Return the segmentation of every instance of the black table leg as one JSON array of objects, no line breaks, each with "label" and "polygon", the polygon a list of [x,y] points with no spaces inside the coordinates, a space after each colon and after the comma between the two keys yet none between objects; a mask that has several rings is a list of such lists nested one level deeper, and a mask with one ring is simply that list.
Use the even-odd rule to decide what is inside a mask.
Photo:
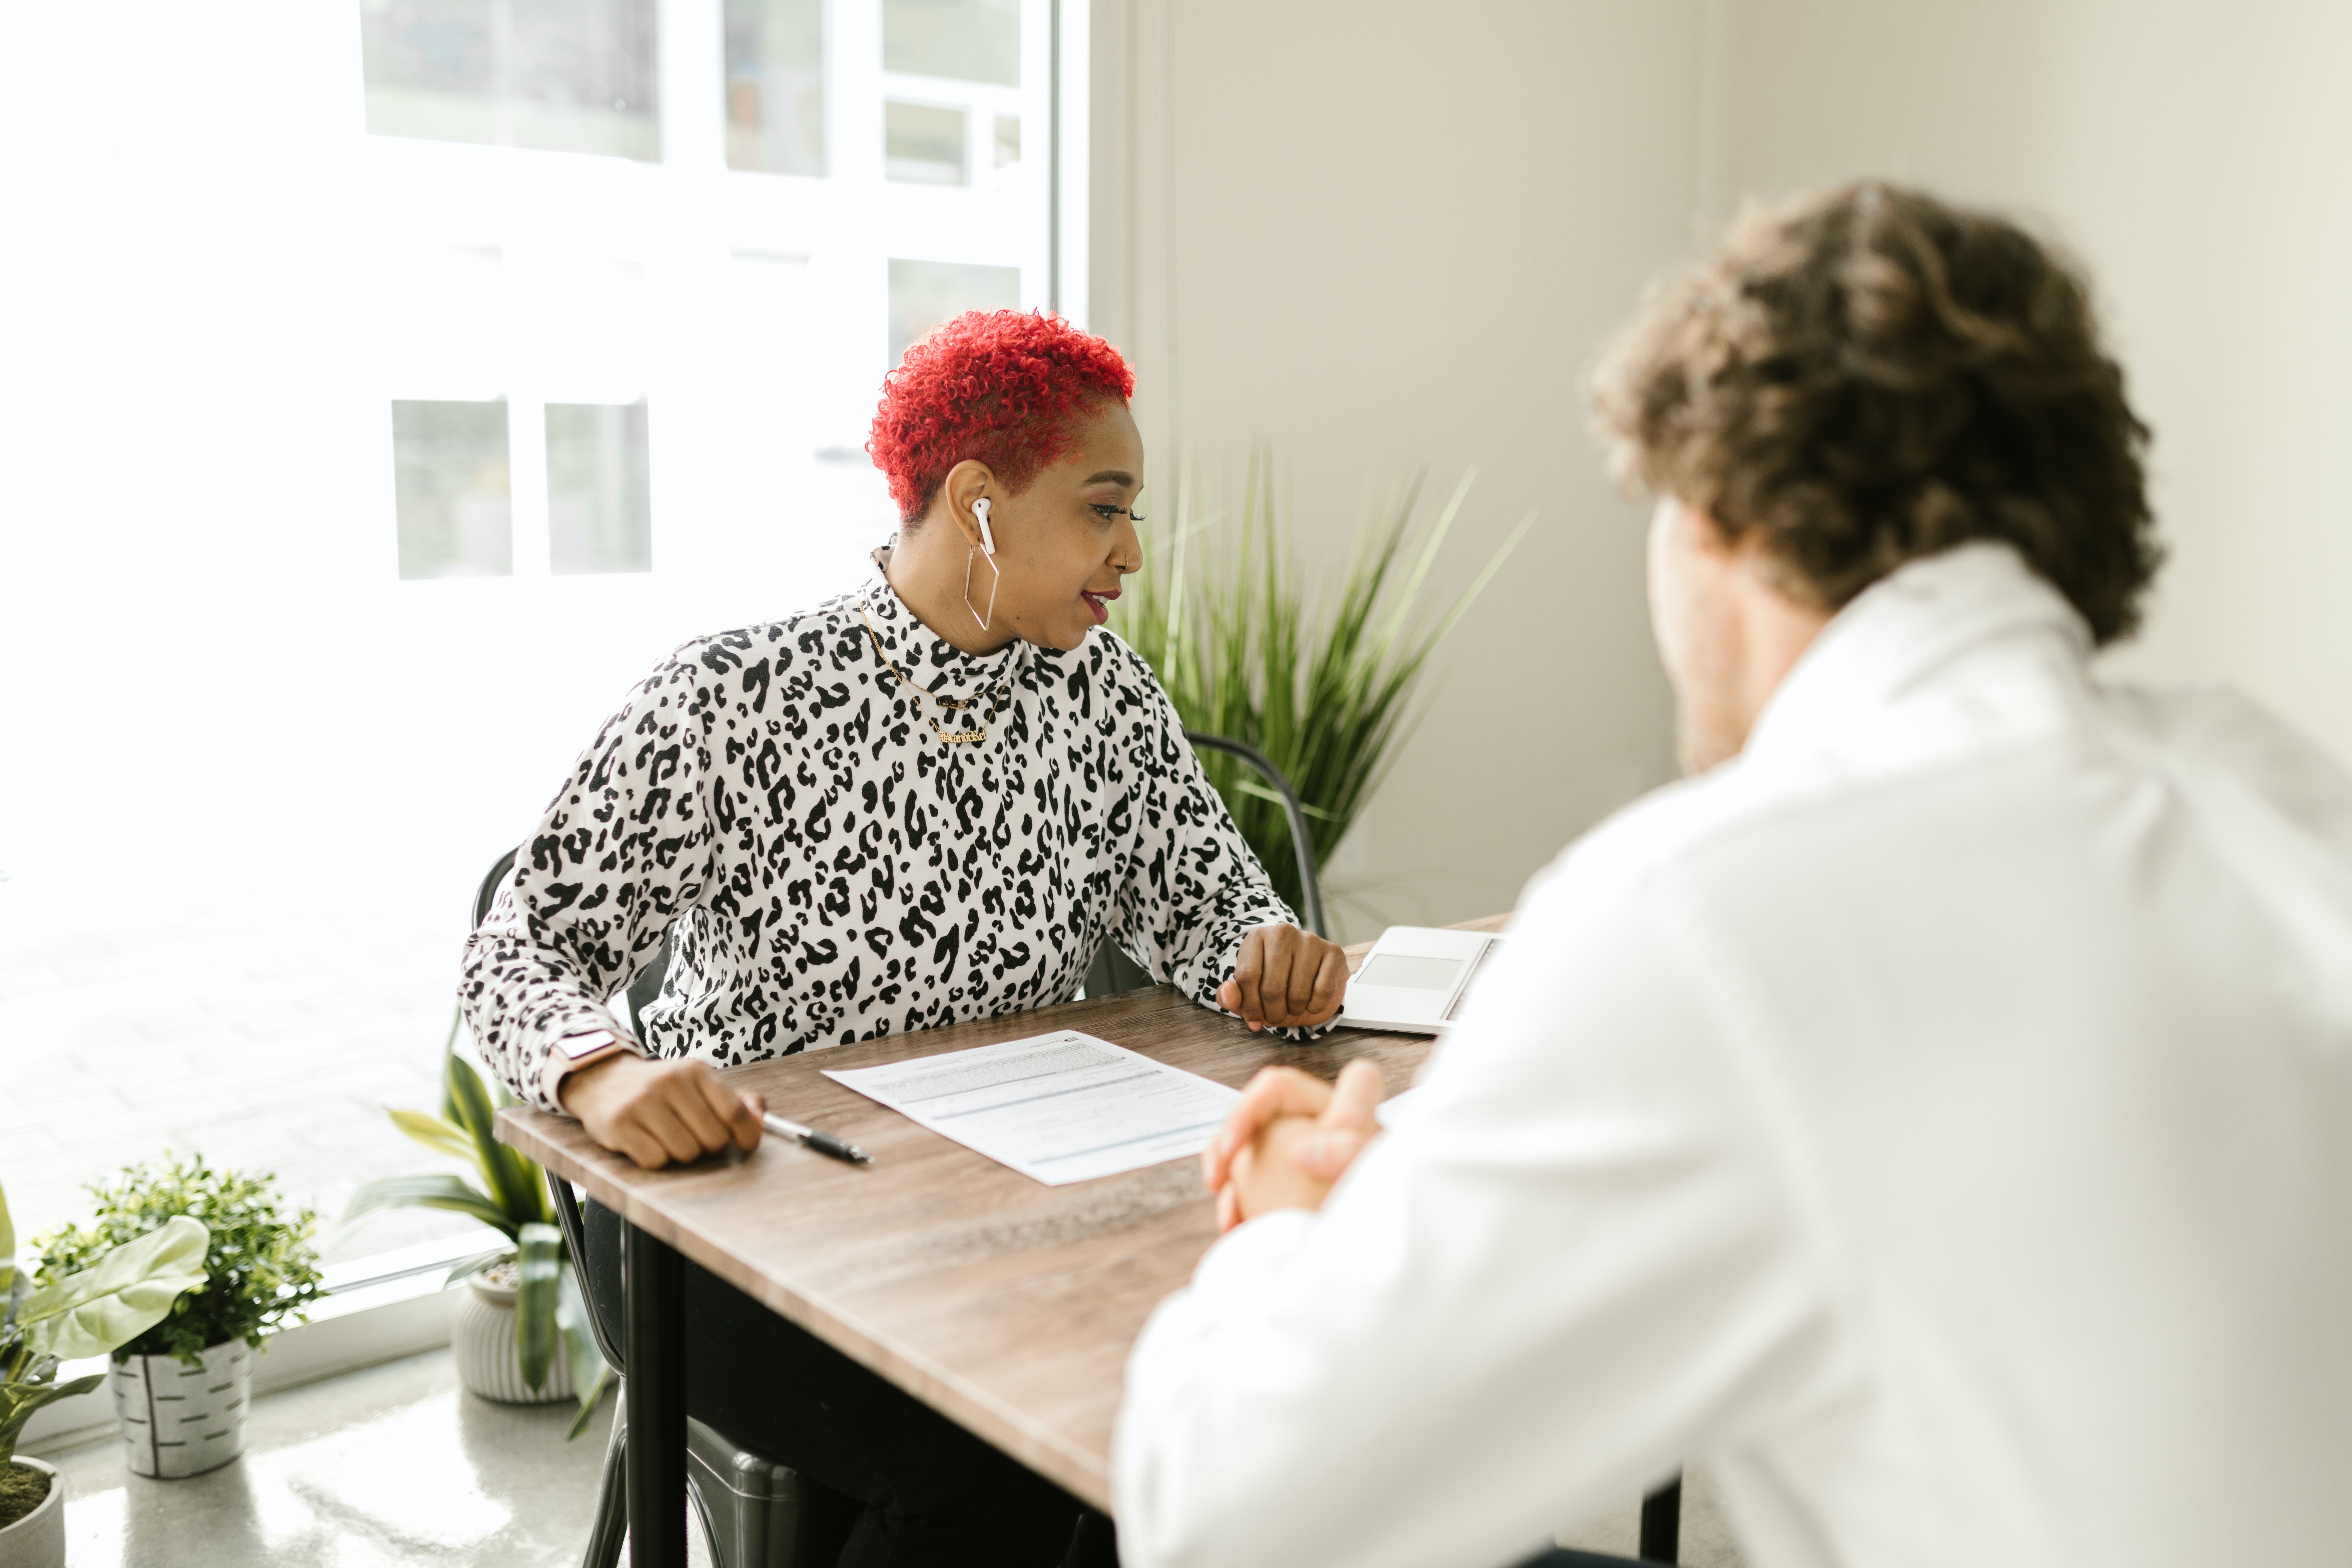
[{"label": "black table leg", "polygon": [[625,1322],[624,1349],[627,1375],[626,1495],[632,1568],[687,1568],[686,1364],[684,1330],[684,1259],[675,1249],[633,1223],[626,1225],[625,1254]]},{"label": "black table leg", "polygon": [[1682,1477],[1678,1472],[1669,1482],[1643,1499],[1641,1509],[1638,1553],[1643,1560],[1672,1564],[1678,1562],[1679,1527],[1682,1496]]}]

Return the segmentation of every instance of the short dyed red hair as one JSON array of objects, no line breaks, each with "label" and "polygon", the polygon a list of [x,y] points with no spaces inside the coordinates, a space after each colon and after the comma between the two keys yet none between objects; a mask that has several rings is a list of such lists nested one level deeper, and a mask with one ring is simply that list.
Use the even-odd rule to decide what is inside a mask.
[{"label": "short dyed red hair", "polygon": [[1109,398],[1125,404],[1132,395],[1134,376],[1119,353],[1105,341],[1041,311],[965,311],[914,344],[887,378],[866,451],[886,477],[904,521],[911,522],[924,513],[955,463],[970,458],[985,464],[1014,494],[1073,447],[1072,417]]}]

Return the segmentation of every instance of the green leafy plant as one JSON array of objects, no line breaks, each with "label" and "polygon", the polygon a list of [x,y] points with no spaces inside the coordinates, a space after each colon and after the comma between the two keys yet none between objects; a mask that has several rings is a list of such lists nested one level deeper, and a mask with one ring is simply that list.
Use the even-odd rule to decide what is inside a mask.
[{"label": "green leafy plant", "polygon": [[133,1241],[93,1251],[84,1267],[35,1287],[33,1280],[15,1265],[15,1230],[4,1191],[0,1193],[0,1474],[7,1470],[23,1427],[33,1414],[53,1401],[87,1393],[104,1381],[100,1373],[58,1384],[54,1380],[61,1362],[107,1353],[143,1334],[173,1310],[184,1293],[205,1284],[208,1232],[199,1220],[177,1215]]},{"label": "green leafy plant", "polygon": [[200,1221],[208,1233],[204,1289],[173,1302],[168,1314],[113,1351],[118,1362],[134,1354],[166,1354],[194,1366],[209,1347],[239,1338],[256,1348],[276,1329],[307,1321],[308,1308],[325,1293],[313,1239],[318,1215],[307,1206],[286,1215],[269,1173],[246,1174],[210,1166],[199,1156],[124,1167],[114,1182],[89,1185],[99,1210],[89,1226],[63,1227],[37,1239],[43,1283],[93,1267],[103,1253],[164,1228],[176,1216]]},{"label": "green leafy plant", "polygon": [[[1476,476],[1466,471],[1433,520],[1414,528],[1425,475],[1396,484],[1362,528],[1335,590],[1308,595],[1287,524],[1276,508],[1272,453],[1263,443],[1252,452],[1238,521],[1199,508],[1197,478],[1180,486],[1151,563],[1114,607],[1114,628],[1150,664],[1185,725],[1253,744],[1285,772],[1306,808],[1312,861],[1320,867],[1346,837],[1418,718],[1412,706],[1427,660],[1531,528],[1536,513],[1524,517],[1466,589],[1441,609],[1422,603],[1423,591]],[[1281,895],[1296,909],[1301,894],[1288,826],[1279,796],[1236,758],[1203,752],[1200,762]]]},{"label": "green leafy plant", "polygon": [[471,1167],[478,1183],[453,1174],[418,1174],[378,1179],[361,1187],[342,1219],[345,1226],[372,1212],[400,1207],[426,1207],[466,1215],[505,1234],[509,1244],[462,1260],[447,1275],[445,1287],[511,1258],[518,1268],[517,1340],[524,1382],[534,1390],[544,1387],[560,1350],[571,1372],[579,1406],[566,1440],[585,1431],[610,1374],[591,1333],[574,1265],[554,1217],[541,1168],[495,1138],[496,1109],[520,1103],[501,1087],[494,1102],[479,1074],[454,1050],[457,1021],[454,1016],[444,1049],[443,1100],[440,1115],[401,1109],[389,1112],[395,1127],[426,1147]]}]

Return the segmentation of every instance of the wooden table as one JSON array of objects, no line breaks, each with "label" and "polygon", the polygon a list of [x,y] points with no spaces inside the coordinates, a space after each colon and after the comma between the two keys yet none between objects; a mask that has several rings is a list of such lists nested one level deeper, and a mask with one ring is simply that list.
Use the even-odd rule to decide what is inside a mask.
[{"label": "wooden table", "polygon": [[[849,1166],[772,1137],[753,1154],[652,1173],[593,1144],[575,1121],[520,1108],[499,1113],[499,1137],[613,1209],[627,1223],[628,1512],[635,1565],[684,1568],[683,1262],[688,1257],[1093,1505],[1109,1511],[1109,1450],[1128,1352],[1152,1307],[1184,1282],[1214,1237],[1213,1205],[1192,1160],[1061,1187],[1045,1187],[820,1075],[1068,1028],[1080,1030],[1237,1088],[1264,1065],[1291,1064],[1327,1079],[1359,1056],[1381,1066],[1391,1094],[1403,1089],[1430,1049],[1428,1037],[1342,1030],[1307,1046],[1267,1039],[1162,987],[727,1068],[730,1084],[764,1094],[771,1111],[845,1137],[873,1153],[872,1167]],[[1500,929],[1500,915],[1466,929]]]}]

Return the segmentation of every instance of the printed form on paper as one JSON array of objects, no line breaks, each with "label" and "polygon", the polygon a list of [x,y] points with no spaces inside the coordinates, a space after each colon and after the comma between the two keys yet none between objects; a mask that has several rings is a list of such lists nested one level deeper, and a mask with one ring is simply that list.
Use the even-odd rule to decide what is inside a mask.
[{"label": "printed form on paper", "polygon": [[1239,1091],[1083,1033],[1061,1032],[865,1068],[825,1071],[824,1075],[971,1149],[1048,1185],[1059,1185],[1137,1169],[1200,1152],[1239,1096]]}]

